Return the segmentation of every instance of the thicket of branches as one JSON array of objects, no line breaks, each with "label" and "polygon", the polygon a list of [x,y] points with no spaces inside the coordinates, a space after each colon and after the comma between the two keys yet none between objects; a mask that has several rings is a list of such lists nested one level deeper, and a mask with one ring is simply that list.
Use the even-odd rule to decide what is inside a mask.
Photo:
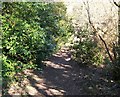
[{"label": "thicket of branches", "polygon": [[[96,21],[98,22],[97,27],[95,23],[95,18],[98,18],[100,17],[97,14],[97,17],[96,16],[92,17],[93,13],[91,13],[91,9],[90,5],[91,3],[87,1],[85,2],[83,2],[83,7],[82,5],[80,9],[81,11],[81,15],[80,12],[76,14],[79,14],[79,16],[77,19],[77,20],[81,20],[78,18],[81,17],[82,18],[83,11],[87,13],[84,16],[86,16],[87,20],[87,22],[82,25],[79,24],[81,22],[77,21],[77,25],[75,25],[75,28],[77,28],[75,35],[74,35],[77,39],[77,41],[75,41],[73,48],[75,51],[73,55],[73,57],[81,66],[81,62],[83,64],[91,65],[92,64],[99,65],[104,64],[106,67],[108,64],[109,70],[110,68],[109,72],[113,78],[113,79],[118,80],[120,79],[120,48],[120,11],[119,4],[118,4],[115,2],[109,2],[112,3],[112,7],[116,7],[117,6],[116,10],[118,14],[118,17],[116,21],[113,16],[108,12],[110,14],[107,14],[107,10],[105,16],[101,18],[105,21]],[[117,17],[116,13],[113,13],[115,17],[116,15]],[[86,10],[82,10],[84,7],[85,9]],[[110,12],[112,13],[112,9]],[[85,17],[83,17],[84,20]],[[117,24],[118,22],[118,26]],[[117,29],[118,27],[118,31]]]}]

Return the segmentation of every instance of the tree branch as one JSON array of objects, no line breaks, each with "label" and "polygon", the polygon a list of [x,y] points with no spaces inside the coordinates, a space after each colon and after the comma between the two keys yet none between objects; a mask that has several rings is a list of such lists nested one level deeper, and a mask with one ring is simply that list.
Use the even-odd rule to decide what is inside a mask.
[{"label": "tree branch", "polygon": [[118,4],[113,0],[114,4],[118,7],[120,8],[120,4]]},{"label": "tree branch", "polygon": [[100,35],[99,36],[99,37],[102,41],[104,43],[105,47],[110,59],[112,62],[113,64],[113,59],[111,55],[110,54],[109,50],[106,43]]}]

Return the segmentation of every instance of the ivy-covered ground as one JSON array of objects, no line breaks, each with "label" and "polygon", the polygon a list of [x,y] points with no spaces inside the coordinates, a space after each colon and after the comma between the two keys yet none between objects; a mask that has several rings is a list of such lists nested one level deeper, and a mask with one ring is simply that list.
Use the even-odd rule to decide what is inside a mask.
[{"label": "ivy-covered ground", "polygon": [[9,92],[10,95],[16,95],[20,94],[25,95],[32,95],[43,96],[43,97],[47,95],[100,95],[113,95],[117,94],[118,95],[120,90],[120,86],[108,77],[106,76],[109,75],[106,71],[105,67],[99,67],[87,66],[79,65],[71,59],[71,54],[69,49],[65,48],[63,49],[61,49],[58,53],[54,54],[52,54],[54,55],[47,60],[43,62],[46,64],[44,64],[43,71],[37,70],[34,71],[30,70],[26,70],[24,73],[28,76],[21,84],[21,86],[22,88],[17,87],[17,84],[12,86],[11,87],[8,92]]}]

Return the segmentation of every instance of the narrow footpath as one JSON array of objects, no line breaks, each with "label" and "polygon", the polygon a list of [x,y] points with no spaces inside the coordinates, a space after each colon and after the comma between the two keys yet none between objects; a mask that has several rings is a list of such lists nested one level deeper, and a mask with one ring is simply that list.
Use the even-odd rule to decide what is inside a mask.
[{"label": "narrow footpath", "polygon": [[116,87],[116,83],[114,81],[110,80],[107,79],[106,74],[103,69],[104,68],[98,68],[91,66],[92,67],[84,66],[80,66],[80,63],[79,65],[74,61],[71,58],[71,54],[68,48],[60,50],[58,53],[55,54],[47,60],[43,62],[45,64],[43,64],[44,66],[43,71],[37,70],[34,71],[30,70],[25,71],[25,74],[28,75],[27,79],[21,83],[23,83],[23,85],[24,89],[13,89],[13,87],[9,90],[9,94],[11,95],[16,94],[16,95],[20,93],[24,95],[34,95],[34,97],[38,97],[43,96],[41,97],[46,97],[46,95],[97,95],[101,94],[106,95],[110,95],[119,94],[120,89],[118,88],[120,87]]}]

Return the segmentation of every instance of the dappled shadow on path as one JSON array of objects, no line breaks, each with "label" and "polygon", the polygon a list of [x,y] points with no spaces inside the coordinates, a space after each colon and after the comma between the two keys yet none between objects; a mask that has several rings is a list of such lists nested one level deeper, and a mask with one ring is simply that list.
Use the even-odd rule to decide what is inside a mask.
[{"label": "dappled shadow on path", "polygon": [[113,94],[117,94],[118,92],[111,87],[113,87],[115,83],[112,81],[107,79],[104,72],[102,68],[88,67],[80,67],[75,61],[71,60],[71,56],[70,51],[66,49],[62,49],[61,51],[56,54],[55,54],[50,58],[47,60],[43,62],[46,66],[44,67],[42,72],[38,70],[33,71],[29,70],[24,73],[28,75],[28,77],[26,83],[25,91],[30,95],[43,96],[41,97],[48,95],[88,95],[93,94],[91,95],[100,94],[105,94],[105,95],[109,94],[109,95]]},{"label": "dappled shadow on path", "polygon": [[112,87],[114,84],[114,82],[106,79],[105,75],[104,74],[102,69],[100,67],[99,69],[94,67],[81,67],[72,60],[71,59],[70,52],[64,49],[59,52],[60,53],[55,54],[50,58],[46,61],[43,62],[46,64],[45,68],[44,68],[42,73],[39,71],[38,70],[31,72],[32,74],[32,76],[29,76],[28,79],[30,83],[30,85],[36,89],[37,93],[37,94],[48,95],[80,95],[97,94],[116,94],[116,93],[112,88]]}]

